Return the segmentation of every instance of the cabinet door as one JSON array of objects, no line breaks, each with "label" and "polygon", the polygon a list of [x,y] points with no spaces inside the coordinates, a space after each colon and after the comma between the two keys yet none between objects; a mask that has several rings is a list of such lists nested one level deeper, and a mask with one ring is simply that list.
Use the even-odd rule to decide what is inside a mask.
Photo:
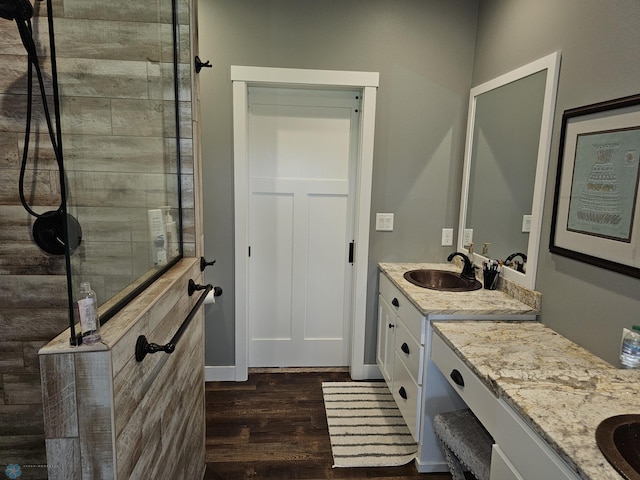
[{"label": "cabinet door", "polygon": [[492,451],[490,473],[490,480],[523,480],[523,479],[506,457],[497,444],[493,444]]},{"label": "cabinet door", "polygon": [[377,359],[377,363],[387,383],[391,385],[391,380],[393,369],[396,316],[394,310],[380,294],[379,297],[378,322]]}]

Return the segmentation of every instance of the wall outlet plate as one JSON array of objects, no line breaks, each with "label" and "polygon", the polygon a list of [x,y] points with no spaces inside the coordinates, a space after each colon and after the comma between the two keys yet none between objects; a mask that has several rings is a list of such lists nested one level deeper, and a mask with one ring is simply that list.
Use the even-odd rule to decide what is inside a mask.
[{"label": "wall outlet plate", "polygon": [[522,231],[523,233],[527,233],[531,231],[531,224],[532,216],[530,215],[523,215],[522,224]]},{"label": "wall outlet plate", "polygon": [[376,231],[393,231],[394,217],[394,213],[376,213]]},{"label": "wall outlet plate", "polygon": [[442,234],[441,245],[444,246],[452,246],[453,244],[453,229],[451,228],[443,228],[442,230]]}]

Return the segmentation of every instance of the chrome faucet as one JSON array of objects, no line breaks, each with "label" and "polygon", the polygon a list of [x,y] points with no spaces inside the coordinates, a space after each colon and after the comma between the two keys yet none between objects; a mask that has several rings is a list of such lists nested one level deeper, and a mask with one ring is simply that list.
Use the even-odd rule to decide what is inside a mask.
[{"label": "chrome faucet", "polygon": [[459,256],[463,259],[464,263],[463,269],[461,273],[461,277],[472,280],[475,280],[475,267],[469,258],[464,253],[458,252],[454,252],[448,256],[447,260],[450,262],[452,261],[454,257]]}]

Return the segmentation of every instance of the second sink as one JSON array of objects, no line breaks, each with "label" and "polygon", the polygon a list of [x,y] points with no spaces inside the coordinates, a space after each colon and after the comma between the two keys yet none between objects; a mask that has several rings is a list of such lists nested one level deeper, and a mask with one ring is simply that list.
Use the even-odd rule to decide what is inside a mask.
[{"label": "second sink", "polygon": [[461,277],[459,273],[445,270],[425,269],[406,271],[403,277],[411,283],[424,288],[442,291],[460,292],[477,290],[481,288],[482,284],[476,279],[472,280]]},{"label": "second sink", "polygon": [[598,446],[607,459],[625,479],[632,480],[636,480],[640,479],[640,456],[638,453],[640,450],[640,414],[630,414],[626,415],[619,415],[607,418],[600,423],[596,430],[596,441]]}]

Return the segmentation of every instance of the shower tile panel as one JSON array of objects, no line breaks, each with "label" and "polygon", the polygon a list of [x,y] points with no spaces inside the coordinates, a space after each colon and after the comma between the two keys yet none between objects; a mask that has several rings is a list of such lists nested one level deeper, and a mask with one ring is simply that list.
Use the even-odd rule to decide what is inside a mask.
[{"label": "shower tile panel", "polygon": [[64,99],[61,103],[61,119],[62,129],[65,135],[70,134],[97,135],[112,135],[111,102],[109,99],[97,98],[69,97]]},{"label": "shower tile panel", "polygon": [[[26,100],[24,95],[0,95],[0,103],[9,105],[9,108],[3,107],[3,114],[0,118],[0,131],[7,132],[12,132],[20,134],[24,134],[27,108]],[[51,148],[47,145],[48,139],[46,121],[43,112],[42,104],[35,101],[32,107],[32,142],[36,144],[36,138],[43,138],[42,144],[46,149]]]},{"label": "shower tile panel", "polygon": [[156,208],[167,203],[163,195],[159,194],[154,198],[150,198],[150,192],[164,190],[164,175],[158,175],[127,173],[88,172],[69,172],[69,180],[73,193],[73,202],[84,207],[114,207],[129,208],[133,205],[139,208]]},{"label": "shower tile panel", "polygon": [[[170,6],[165,4],[160,4],[155,0],[139,0],[135,2],[125,2],[116,9],[109,5],[105,4],[104,0],[64,0],[64,12],[66,17],[71,18],[85,18],[97,20],[111,20],[130,21],[134,19],[139,22],[161,22],[170,24],[172,21],[172,14]],[[185,9],[181,1],[177,4],[182,7],[179,11],[184,11]]]},{"label": "shower tile panel", "polygon": [[[4,432],[8,435],[28,435],[41,436],[44,427],[43,420],[43,415],[41,405],[37,404],[27,405],[3,405],[0,400],[0,431]],[[19,417],[23,420],[19,427],[15,425],[15,417]]]},{"label": "shower tile panel", "polygon": [[[41,311],[33,309],[3,307],[0,313],[0,336],[6,340],[18,340],[38,338],[46,340],[54,337],[60,332],[67,328],[69,323],[67,307],[48,308],[44,316]],[[67,285],[64,281],[64,277],[60,277],[62,286]],[[2,403],[2,395],[0,392],[0,403]],[[19,295],[15,291],[13,295]],[[63,288],[60,293],[64,292]]]},{"label": "shower tile panel", "polygon": [[181,137],[193,137],[193,124],[191,118],[192,111],[191,108],[191,104],[188,102],[179,102],[180,124],[180,133]]},{"label": "shower tile panel", "polygon": [[[0,132],[0,169],[13,168],[19,168],[21,158],[18,154],[17,148],[18,142],[18,134],[7,132]],[[4,96],[0,95],[0,101],[4,100]]]},{"label": "shower tile panel", "polygon": [[22,341],[23,348],[24,366],[24,372],[39,373],[39,359],[38,352],[47,342],[48,344],[48,340],[40,340],[36,341]]},{"label": "shower tile panel", "polygon": [[65,480],[82,480],[82,472],[80,460],[80,442],[78,437],[73,438],[62,438],[46,439],[46,450],[51,457],[56,458],[61,458],[66,459],[57,469],[55,478],[49,477],[50,480],[64,479]]},{"label": "shower tile panel", "polygon": [[102,276],[132,274],[131,262],[129,252],[131,243],[113,242],[99,242],[83,241],[81,247],[82,250],[77,253],[81,256],[85,255],[89,258],[93,259],[92,262],[80,263],[76,266],[75,272],[80,278],[93,275]]},{"label": "shower tile panel", "polygon": [[67,97],[79,96],[86,97],[133,98],[143,99],[148,97],[148,76],[147,66],[149,62],[77,58],[62,58],[57,62],[58,70],[58,77],[61,95]]},{"label": "shower tile panel", "polygon": [[20,405],[37,404],[42,404],[40,377],[39,373],[22,373],[18,374],[12,373],[3,373],[4,395],[5,404],[16,404]]},{"label": "shower tile panel", "polygon": [[92,452],[92,454],[83,456],[82,468],[83,478],[113,478],[113,456],[111,414],[112,408],[110,398],[111,386],[110,363],[110,352],[84,352],[80,354],[75,354],[75,387],[79,400],[77,404],[78,428],[80,440],[81,452]]},{"label": "shower tile panel", "polygon": [[67,308],[67,302],[64,294],[66,283],[64,277],[60,278],[54,276],[44,275],[33,275],[29,276],[15,275],[5,275],[3,278],[3,288],[0,289],[0,305],[2,305],[2,313],[5,309],[18,308],[22,308],[29,309],[25,306],[26,301],[32,309],[45,308]]},{"label": "shower tile panel", "polygon": [[43,411],[46,413],[45,432],[46,437],[78,437],[78,429],[75,381],[75,364],[73,354],[67,354],[42,356],[43,370],[51,370],[59,372],[59,376],[42,376]]},{"label": "shower tile panel", "polygon": [[[113,135],[152,137],[163,137],[165,133],[165,126],[169,120],[172,125],[173,123],[174,109],[172,103],[159,100],[130,100],[114,99],[112,102],[112,113]],[[174,136],[175,136],[175,130],[169,133]]]},{"label": "shower tile panel", "polygon": [[[0,275],[64,275],[66,270],[65,265],[64,258],[54,257],[44,254],[40,250],[32,241],[6,241],[0,238]],[[6,339],[6,337],[0,335],[0,338]]]},{"label": "shower tile panel", "polygon": [[78,171],[134,173],[156,173],[163,170],[164,161],[161,155],[172,158],[173,169],[175,173],[175,139],[173,145],[167,145],[166,139],[156,137],[102,136],[66,135],[64,144],[65,154],[65,161],[73,171]]},{"label": "shower tile panel", "polygon": [[10,372],[19,369],[24,370],[24,363],[22,346],[22,342],[18,341],[0,341],[0,374]]},{"label": "shower tile panel", "polygon": [[56,21],[56,52],[59,58],[86,58],[144,62],[149,61],[172,61],[173,53],[172,29],[170,25],[139,22],[111,21],[64,18],[60,17]]}]

